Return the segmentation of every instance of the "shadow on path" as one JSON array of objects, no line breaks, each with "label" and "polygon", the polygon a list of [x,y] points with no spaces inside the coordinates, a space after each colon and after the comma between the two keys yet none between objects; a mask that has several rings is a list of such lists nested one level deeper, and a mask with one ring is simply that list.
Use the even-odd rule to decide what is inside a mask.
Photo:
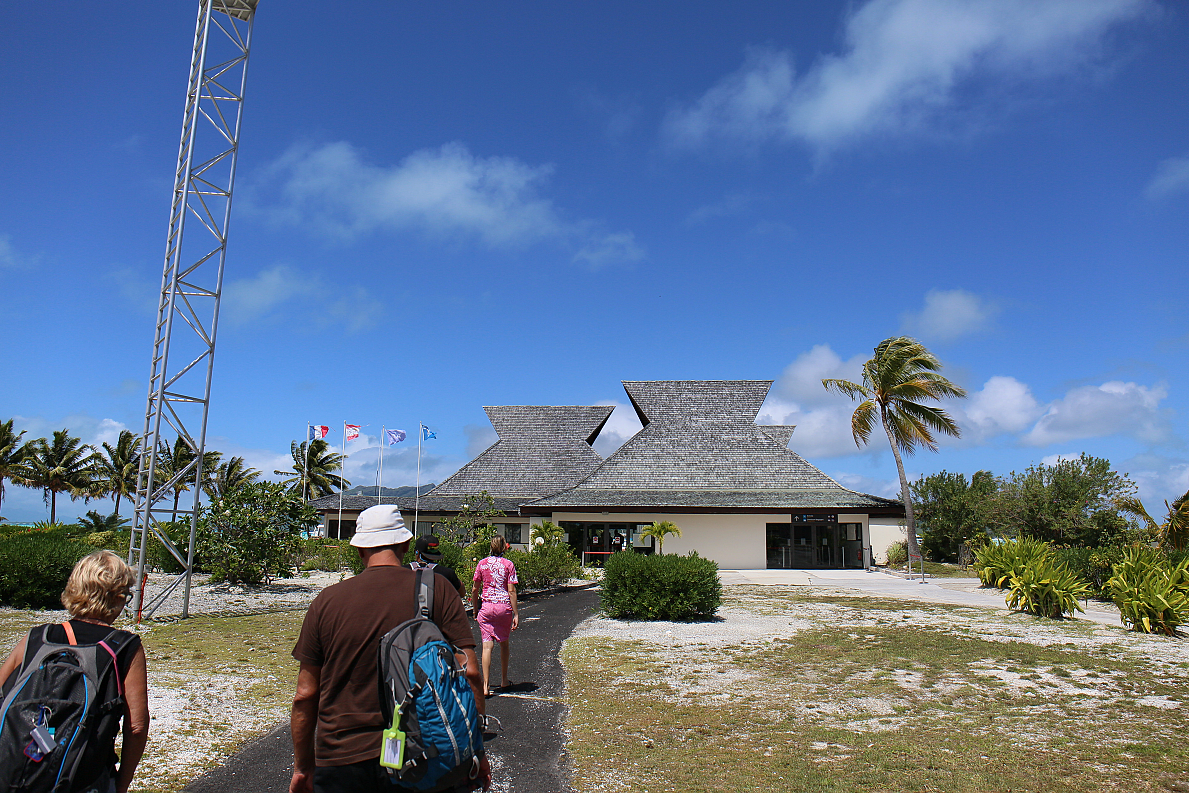
[{"label": "shadow on path", "polygon": [[[487,736],[486,746],[493,771],[493,790],[514,793],[563,793],[568,790],[568,760],[563,756],[564,742],[562,727],[567,708],[562,701],[564,676],[558,656],[562,644],[581,620],[589,616],[598,605],[598,591],[583,589],[523,596],[520,600],[521,627],[512,635],[509,673],[514,685],[485,700],[488,713],[498,718],[504,730]],[[250,741],[224,763],[188,784],[183,793],[287,793],[294,761],[287,722],[283,723],[264,735]],[[498,675],[498,647],[493,650],[492,669]],[[477,625],[472,625],[477,644],[480,639]]]}]

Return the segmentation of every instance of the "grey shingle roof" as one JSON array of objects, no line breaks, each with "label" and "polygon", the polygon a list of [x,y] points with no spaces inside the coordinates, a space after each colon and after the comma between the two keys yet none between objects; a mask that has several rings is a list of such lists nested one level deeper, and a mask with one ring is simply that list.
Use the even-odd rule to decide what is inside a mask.
[{"label": "grey shingle roof", "polygon": [[574,487],[532,503],[532,507],[592,506],[712,506],[788,509],[819,507],[894,507],[897,502],[849,491],[785,446],[792,434],[792,427],[757,426],[754,421],[773,381],[624,381],[624,386],[644,428]]},{"label": "grey shingle roof", "polygon": [[[419,508],[421,512],[456,512],[461,510],[463,496],[434,497],[426,494],[420,497]],[[360,511],[377,504],[377,500],[374,496],[344,495],[342,502],[343,510]],[[416,507],[414,497],[381,497],[380,504],[397,504],[403,515],[412,516]],[[522,498],[494,498],[494,507],[510,516],[517,515],[519,507],[526,499]],[[320,511],[335,512],[339,507],[339,496],[335,494],[310,501],[311,506]]]},{"label": "grey shingle roof", "polygon": [[498,441],[431,491],[430,496],[461,496],[486,491],[492,496],[527,500],[555,493],[573,485],[594,470],[603,461],[591,446],[614,409],[614,406],[500,406],[484,408],[499,437]]}]

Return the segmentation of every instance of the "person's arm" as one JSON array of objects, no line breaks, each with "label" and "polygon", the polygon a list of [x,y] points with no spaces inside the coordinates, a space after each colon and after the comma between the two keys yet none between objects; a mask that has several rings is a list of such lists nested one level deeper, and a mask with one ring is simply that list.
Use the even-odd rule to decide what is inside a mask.
[{"label": "person's arm", "polygon": [[11,675],[20,667],[25,652],[27,636],[22,636],[12,651],[2,665],[0,665],[0,686],[3,686]]},{"label": "person's arm", "polygon": [[[478,661],[474,648],[468,647],[457,653],[456,658],[459,664],[463,664],[466,671],[466,676],[474,694],[478,711],[480,717],[485,716],[485,698],[482,691],[483,680]],[[482,784],[484,791],[490,790],[491,784],[491,769],[485,753],[480,758],[479,780]]]},{"label": "person's arm", "polygon": [[519,627],[518,609],[516,589],[516,585],[512,575],[508,577],[507,590],[513,615],[511,630],[515,630]]},{"label": "person's arm", "polygon": [[473,578],[471,590],[471,596],[472,604],[475,616],[477,617],[481,607],[482,581],[480,569],[477,567]]},{"label": "person's arm", "polygon": [[301,662],[291,714],[291,733],[294,749],[294,771],[290,786],[290,793],[312,793],[315,766],[314,739],[318,710],[321,667]]},{"label": "person's arm", "polygon": [[120,755],[119,770],[116,786],[117,793],[127,793],[139,762],[144,752],[148,737],[150,725],[150,718],[147,695],[147,662],[143,644],[137,651],[130,663],[124,682],[125,694],[125,707],[122,744]]}]

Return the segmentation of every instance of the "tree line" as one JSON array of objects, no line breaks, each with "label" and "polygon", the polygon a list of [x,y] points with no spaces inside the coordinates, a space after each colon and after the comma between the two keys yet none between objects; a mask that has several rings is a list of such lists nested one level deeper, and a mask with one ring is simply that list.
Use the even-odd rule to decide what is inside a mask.
[{"label": "tree line", "polygon": [[957,559],[963,543],[976,546],[993,539],[1031,538],[1060,547],[1097,548],[1139,543],[1175,550],[1189,548],[1189,491],[1166,506],[1167,514],[1160,523],[1149,514],[1135,494],[1137,487],[1128,477],[1113,470],[1109,460],[1082,453],[1078,458],[1031,466],[1024,470],[999,477],[984,469],[967,478],[964,474],[944,471],[917,479],[911,486],[925,552],[937,561]]},{"label": "tree line", "polygon": [[[26,431],[15,431],[13,418],[0,424],[0,506],[2,510],[6,483],[41,490],[50,515],[50,523],[56,523],[56,503],[60,493],[73,500],[114,499],[113,520],[118,526],[121,502],[135,500],[143,453],[141,437],[123,429],[114,444],[105,442],[97,446],[85,444],[66,429],[53,432],[52,437],[25,440]],[[197,480],[196,452],[180,437],[171,444],[162,442],[155,451],[155,482],[169,482],[175,511],[182,495],[200,485],[206,497],[215,502],[242,485],[256,481],[263,473],[247,465],[242,456],[232,456],[224,460],[221,451],[203,451],[201,483]],[[287,491],[312,500],[351,484],[339,474],[345,457],[329,450],[327,442],[320,440],[291,444],[293,468],[274,471]]]}]

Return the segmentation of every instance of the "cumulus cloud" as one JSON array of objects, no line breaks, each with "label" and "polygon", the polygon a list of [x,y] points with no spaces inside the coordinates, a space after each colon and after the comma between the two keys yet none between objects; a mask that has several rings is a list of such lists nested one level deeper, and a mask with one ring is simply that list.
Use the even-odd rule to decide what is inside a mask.
[{"label": "cumulus cloud", "polygon": [[1166,159],[1159,164],[1155,174],[1147,186],[1145,192],[1147,197],[1154,200],[1161,199],[1177,193],[1189,192],[1189,155]]},{"label": "cumulus cloud", "polygon": [[605,400],[595,403],[599,405],[614,405],[615,409],[593,445],[596,452],[604,458],[608,457],[633,436],[643,428],[633,407],[613,400]]},{"label": "cumulus cloud", "polygon": [[439,238],[466,236],[492,248],[506,248],[548,241],[573,246],[575,260],[600,265],[612,260],[636,261],[644,255],[630,232],[602,233],[594,221],[566,221],[541,190],[553,172],[550,165],[533,166],[510,157],[478,157],[459,142],[413,152],[397,165],[387,166],[367,163],[359,150],[345,141],[316,146],[294,146],[267,169],[257,190],[275,188],[275,199],[269,211],[278,221],[309,226],[346,238],[381,229],[418,230]]},{"label": "cumulus cloud", "polygon": [[950,290],[933,289],[926,293],[924,306],[921,311],[903,315],[903,326],[906,331],[927,340],[950,341],[983,330],[989,326],[996,312],[994,307],[975,294],[960,289]]},{"label": "cumulus cloud", "polygon": [[[847,472],[835,472],[828,475],[844,487],[855,491],[892,499],[900,499],[901,495],[899,479],[886,479],[855,474]],[[910,484],[920,478],[921,474],[905,472]]]},{"label": "cumulus cloud", "polygon": [[1048,404],[1036,424],[1022,439],[1025,444],[1039,446],[1085,438],[1123,434],[1151,444],[1168,440],[1171,431],[1166,410],[1160,409],[1160,402],[1167,397],[1167,388],[1162,385],[1148,387],[1132,382],[1110,381],[1098,386],[1091,385],[1072,389],[1063,397]]},{"label": "cumulus cloud", "polygon": [[1118,470],[1127,472],[1130,478],[1137,483],[1139,495],[1143,501],[1148,512],[1159,521],[1166,513],[1164,501],[1172,502],[1189,491],[1189,460],[1178,458],[1171,458],[1149,453],[1145,453],[1132,458],[1117,466]]},{"label": "cumulus cloud", "polygon": [[963,438],[968,441],[981,442],[1003,434],[1014,434],[1025,431],[1045,410],[1036,400],[1029,386],[1009,376],[994,376],[989,378],[980,390],[970,394],[969,399],[948,401],[945,406],[962,430]]},{"label": "cumulus cloud", "polygon": [[876,133],[909,133],[927,126],[940,112],[957,104],[962,91],[984,78],[1025,81],[1084,62],[1100,52],[1105,33],[1154,7],[1148,0],[873,0],[858,7],[846,20],[842,53],[822,56],[802,75],[797,75],[791,53],[759,48],[749,52],[742,67],[713,86],[698,101],[669,113],[665,130],[670,140],[680,146],[699,146],[715,138],[751,142],[774,140],[803,142],[825,151]]}]

